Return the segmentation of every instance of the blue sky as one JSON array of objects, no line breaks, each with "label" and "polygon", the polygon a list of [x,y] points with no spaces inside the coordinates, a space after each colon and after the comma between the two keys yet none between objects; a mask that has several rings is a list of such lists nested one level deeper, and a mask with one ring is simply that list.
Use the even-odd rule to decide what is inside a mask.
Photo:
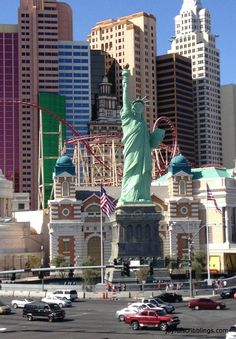
[{"label": "blue sky", "polygon": [[[71,6],[73,11],[73,20],[74,40],[85,40],[91,29],[97,22],[107,19],[117,19],[118,17],[128,15],[136,12],[143,11],[150,13],[156,16],[157,20],[157,41],[158,55],[165,54],[170,47],[169,38],[174,35],[174,17],[179,13],[183,0],[91,0],[62,0]],[[202,0],[202,5],[210,10],[212,21],[212,31],[219,36],[216,46],[220,49],[221,57],[221,84],[236,83],[236,16],[236,0]],[[5,5],[1,7],[0,16],[0,23],[17,23],[17,10],[19,6],[20,0],[10,0],[6,1],[0,0]]]}]

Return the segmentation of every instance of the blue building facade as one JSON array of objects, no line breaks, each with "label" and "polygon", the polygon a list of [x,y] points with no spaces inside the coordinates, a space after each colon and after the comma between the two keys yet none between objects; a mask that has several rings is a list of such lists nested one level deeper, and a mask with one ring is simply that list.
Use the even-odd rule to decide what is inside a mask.
[{"label": "blue building facade", "polygon": [[[91,118],[91,83],[90,79],[91,75],[90,68],[90,56],[89,43],[85,41],[60,41],[58,46],[59,62],[59,94],[66,96],[66,121],[76,129],[80,135],[85,135],[89,134],[88,125]],[[73,132],[67,127],[66,138],[69,139],[73,137]]]}]

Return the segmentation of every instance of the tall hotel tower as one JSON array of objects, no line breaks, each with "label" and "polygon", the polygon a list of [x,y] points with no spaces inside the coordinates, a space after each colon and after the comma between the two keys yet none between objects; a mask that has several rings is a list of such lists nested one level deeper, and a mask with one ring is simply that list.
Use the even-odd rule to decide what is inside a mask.
[{"label": "tall hotel tower", "polygon": [[149,125],[152,126],[157,117],[156,94],[156,20],[153,15],[142,12],[128,16],[122,17],[116,20],[107,20],[99,22],[95,26],[88,37],[90,44],[92,50],[101,50],[106,52],[116,60],[115,79],[116,77],[116,86],[115,90],[118,98],[118,106],[122,101],[122,93],[121,70],[128,62],[131,72],[130,87],[130,95],[132,99],[146,97],[148,103],[146,106],[146,120]]},{"label": "tall hotel tower", "polygon": [[222,164],[222,144],[220,90],[220,70],[219,51],[216,47],[216,35],[211,32],[211,19],[209,11],[203,8],[200,0],[184,0],[180,13],[175,19],[175,37],[173,37],[170,53],[176,53],[191,58],[192,62],[192,71],[194,98],[195,128],[195,143],[196,149],[195,153],[196,159],[196,165],[201,166],[207,164]]},{"label": "tall hotel tower", "polygon": [[[19,112],[19,104],[8,102],[0,102],[0,168],[8,179],[13,180],[15,192],[19,192],[19,125],[20,121]],[[0,98],[8,100],[19,100],[19,75],[18,64],[18,34],[17,25],[0,25]]]},{"label": "tall hotel tower", "polygon": [[[59,94],[66,96],[66,121],[78,131],[80,135],[88,135],[89,133],[88,127],[91,119],[91,104],[90,100],[91,96],[90,89],[90,58],[89,43],[85,41],[59,41],[58,49],[59,57]],[[69,128],[66,135],[67,139],[73,137],[73,132]]]},{"label": "tall hotel tower", "polygon": [[[39,92],[45,92],[58,93],[59,89],[58,48],[58,40],[72,40],[72,12],[70,6],[64,3],[60,3],[55,0],[21,0],[20,3],[18,23],[19,31],[19,58],[20,99],[34,104],[38,104],[38,96]],[[31,197],[31,209],[37,208],[38,180],[38,141],[39,121],[38,110],[26,105],[20,107],[20,113],[22,124],[20,131],[20,148],[21,152],[20,163],[20,191],[25,192],[29,192]]]}]

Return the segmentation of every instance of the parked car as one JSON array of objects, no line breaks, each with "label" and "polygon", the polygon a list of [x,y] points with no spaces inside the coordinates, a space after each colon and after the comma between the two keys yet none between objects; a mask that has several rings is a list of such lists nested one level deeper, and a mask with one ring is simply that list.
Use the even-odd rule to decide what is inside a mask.
[{"label": "parked car", "polygon": [[221,295],[220,293],[221,298],[225,299],[226,298],[234,298],[234,294],[236,293],[236,288],[226,288],[228,289],[224,289],[221,293]]},{"label": "parked car", "polygon": [[65,317],[65,311],[59,307],[59,305],[55,303],[34,302],[30,303],[29,303],[24,306],[22,315],[30,321],[31,321],[38,318],[47,318],[49,322],[53,322],[54,320],[58,320],[62,321]]},{"label": "parked car", "polygon": [[52,294],[47,295],[46,297],[42,298],[42,301],[48,303],[53,303],[57,304],[60,308],[65,307],[70,307],[72,306],[72,302],[69,300],[65,298],[61,298],[57,297],[54,295]]},{"label": "parked car", "polygon": [[57,290],[54,292],[52,293],[57,297],[63,297],[69,300],[74,301],[78,299],[78,295],[76,290],[62,289],[61,290]]},{"label": "parked car", "polygon": [[12,300],[11,305],[12,305],[14,309],[18,308],[22,308],[26,305],[25,304],[33,302],[34,300],[30,298],[26,298],[24,299],[16,299]]},{"label": "parked car", "polygon": [[147,309],[145,310],[140,311],[136,314],[126,315],[125,318],[125,323],[130,325],[131,326],[133,330],[137,330],[142,327],[156,327],[163,331],[166,331],[170,329],[175,329],[180,322],[179,318],[176,316],[167,315],[164,309],[155,310]]},{"label": "parked car", "polygon": [[138,307],[127,307],[120,310],[117,310],[116,313],[116,319],[117,317],[119,321],[124,321],[125,315],[130,314],[134,314],[138,312],[140,308]]},{"label": "parked car", "polygon": [[0,314],[11,314],[11,308],[10,306],[5,304],[1,301],[0,302]]},{"label": "parked car", "polygon": [[182,302],[183,300],[183,299],[182,295],[175,293],[163,293],[155,297],[152,297],[155,299],[157,297],[165,302],[169,303]]},{"label": "parked car", "polygon": [[231,326],[226,335],[226,339],[236,339],[236,325],[232,325],[234,326]]},{"label": "parked car", "polygon": [[198,299],[190,300],[188,303],[188,307],[192,309],[198,310],[203,309],[214,309],[218,310],[223,309],[227,306],[224,303],[215,301],[211,299],[207,298],[200,298]]},{"label": "parked car", "polygon": [[145,303],[151,303],[157,306],[158,307],[164,308],[165,309],[167,313],[172,313],[175,309],[176,308],[172,305],[168,303],[166,303],[159,298],[157,297],[153,298],[142,298],[141,301]]},{"label": "parked car", "polygon": [[137,303],[130,303],[128,304],[128,308],[133,308],[135,307],[143,310],[144,309],[162,309],[163,311],[163,308],[157,307],[158,306],[151,303],[135,302]]}]

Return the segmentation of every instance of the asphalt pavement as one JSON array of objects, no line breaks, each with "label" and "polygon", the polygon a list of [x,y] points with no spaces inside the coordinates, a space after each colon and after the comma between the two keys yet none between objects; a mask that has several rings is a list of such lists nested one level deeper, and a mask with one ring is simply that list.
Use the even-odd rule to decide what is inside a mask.
[{"label": "asphalt pavement", "polygon": [[[180,324],[175,332],[162,332],[156,329],[143,329],[138,331],[134,331],[126,324],[118,321],[115,317],[115,312],[120,309],[126,306],[132,300],[128,299],[112,300],[91,299],[74,302],[72,307],[66,309],[66,319],[62,322],[55,322],[51,323],[46,320],[35,320],[31,322],[22,317],[22,309],[15,309],[11,315],[0,315],[0,334],[1,338],[14,339],[21,337],[25,339],[33,339],[55,338],[60,339],[66,337],[66,339],[137,339],[135,338],[147,339],[151,338],[160,339],[166,338],[171,339],[190,338],[194,339],[207,338],[219,338],[223,339],[229,327],[235,323],[236,300],[232,299],[228,299],[224,300],[227,306],[226,310],[211,310],[192,311],[188,308],[186,302],[179,303],[175,303],[176,310],[173,315],[177,315],[180,319]],[[12,299],[9,297],[0,297],[3,301],[10,304]]]}]

